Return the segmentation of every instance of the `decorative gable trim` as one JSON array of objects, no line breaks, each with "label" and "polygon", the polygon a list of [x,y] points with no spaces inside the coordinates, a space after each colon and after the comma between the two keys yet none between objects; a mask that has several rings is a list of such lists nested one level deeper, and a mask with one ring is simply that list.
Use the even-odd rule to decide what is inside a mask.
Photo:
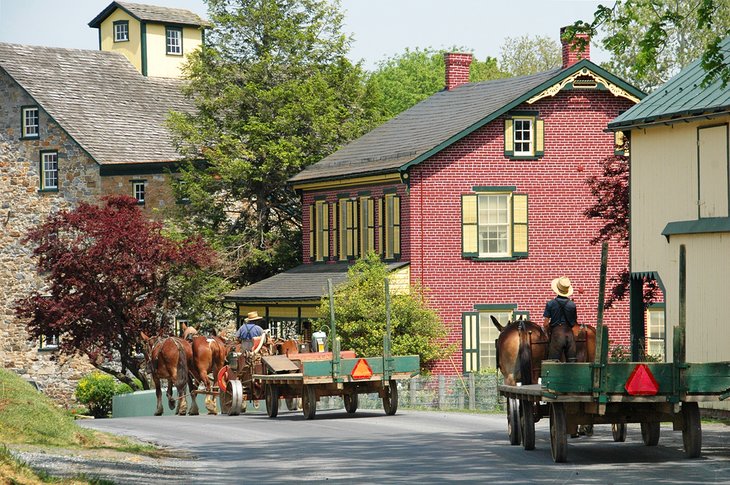
[{"label": "decorative gable trim", "polygon": [[630,93],[625,89],[609,81],[597,74],[587,67],[585,67],[568,76],[536,95],[526,101],[527,104],[532,104],[541,99],[548,97],[552,97],[562,90],[567,88],[580,89],[587,89],[589,86],[580,86],[582,78],[592,78],[595,82],[595,86],[590,87],[595,89],[601,86],[609,90],[615,97],[623,97],[635,103],[639,102],[640,98]]},{"label": "decorative gable trim", "polygon": [[553,78],[536,87],[489,115],[439,144],[398,168],[399,172],[403,173],[413,166],[418,164],[482,127],[523,103],[542,93],[546,90],[561,82],[566,78],[570,77],[586,68],[602,78],[608,83],[618,87],[638,100],[644,98],[646,94],[588,60],[584,59],[570,67],[561,71]]}]

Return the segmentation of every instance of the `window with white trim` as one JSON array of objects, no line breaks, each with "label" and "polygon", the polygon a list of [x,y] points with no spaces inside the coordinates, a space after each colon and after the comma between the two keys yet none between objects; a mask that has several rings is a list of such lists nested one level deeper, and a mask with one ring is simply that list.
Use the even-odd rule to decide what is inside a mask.
[{"label": "window with white trim", "polygon": [[30,107],[23,107],[21,119],[22,119],[22,138],[37,138],[39,135],[39,110],[37,106]]},{"label": "window with white trim", "polygon": [[479,212],[478,225],[478,230],[479,252],[480,256],[493,257],[506,256],[510,255],[508,249],[510,241],[510,233],[509,229],[510,211],[509,205],[511,194],[485,194],[478,196],[478,208]]},{"label": "window with white trim", "polygon": [[499,336],[499,331],[492,322],[490,317],[494,316],[502,326],[507,326],[512,318],[512,311],[506,310],[502,311],[496,310],[491,311],[485,311],[479,312],[479,361],[480,369],[491,368],[496,368],[496,350],[495,341]]},{"label": "window with white trim", "polygon": [[462,256],[470,258],[510,258],[527,257],[528,241],[527,195],[511,192],[515,187],[475,187],[479,192],[462,195]]},{"label": "window with white trim", "polygon": [[132,181],[132,189],[134,198],[137,200],[138,204],[143,205],[145,202],[145,197],[146,191],[145,187],[146,183],[145,181]]},{"label": "window with white trim", "polygon": [[182,55],[182,29],[177,27],[166,27],[166,54],[171,55]]},{"label": "window with white trim", "polygon": [[41,182],[41,190],[54,190],[58,189],[58,153],[55,151],[48,151],[46,152],[41,152],[41,172],[40,176]]},{"label": "window with white trim", "polygon": [[654,356],[660,357],[662,361],[666,361],[666,354],[665,349],[666,345],[665,332],[665,311],[664,307],[649,307],[646,311],[647,332],[646,339],[646,354]]},{"label": "window with white trim", "polygon": [[544,156],[544,121],[538,117],[538,112],[515,112],[509,117],[505,118],[504,143],[504,153],[506,157],[515,158],[538,158]]},{"label": "window with white trim", "polygon": [[533,123],[531,118],[516,118],[513,120],[514,126],[514,155],[529,156],[534,154],[533,145],[533,130],[532,125]]},{"label": "window with white trim", "polygon": [[129,41],[129,21],[116,21],[113,23],[114,35],[114,42],[124,42]]}]

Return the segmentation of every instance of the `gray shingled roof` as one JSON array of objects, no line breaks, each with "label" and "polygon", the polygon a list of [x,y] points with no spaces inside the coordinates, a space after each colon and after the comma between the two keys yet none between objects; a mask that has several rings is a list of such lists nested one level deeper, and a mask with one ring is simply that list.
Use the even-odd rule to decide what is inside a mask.
[{"label": "gray shingled roof", "polygon": [[[327,292],[327,280],[332,279],[333,287],[347,280],[348,263],[337,263],[335,264],[304,264],[251,285],[224,295],[224,299],[229,301],[252,302],[283,301],[318,300]],[[388,271],[392,271],[409,264],[407,261],[388,264]]]},{"label": "gray shingled roof", "polygon": [[41,108],[52,117],[100,164],[161,162],[177,161],[181,158],[171,143],[171,136],[164,124],[170,110],[191,112],[193,106],[180,92],[180,80],[143,77],[123,55],[111,52],[18,45],[0,43],[0,66],[37,101]]},{"label": "gray shingled roof", "polygon": [[[722,87],[722,82],[719,78],[707,87],[701,86],[706,73],[701,64],[701,58],[686,66],[682,71],[640,102],[609,123],[609,128],[616,129],[649,124],[656,122],[662,122],[716,112],[724,112],[730,108],[730,88]],[[730,36],[720,44],[721,51],[726,57],[730,57]]]},{"label": "gray shingled roof", "polygon": [[151,5],[114,1],[108,6],[87,25],[93,28],[98,28],[103,21],[117,8],[121,8],[138,20],[143,21],[162,23],[170,23],[195,26],[209,26],[209,23],[196,14],[188,10]]},{"label": "gray shingled roof", "polygon": [[414,106],[320,161],[308,167],[288,181],[294,183],[345,176],[352,174],[364,175],[394,171],[404,164],[427,152],[559,74],[563,70],[559,68],[533,75],[475,83],[464,84],[450,91],[441,91]]}]

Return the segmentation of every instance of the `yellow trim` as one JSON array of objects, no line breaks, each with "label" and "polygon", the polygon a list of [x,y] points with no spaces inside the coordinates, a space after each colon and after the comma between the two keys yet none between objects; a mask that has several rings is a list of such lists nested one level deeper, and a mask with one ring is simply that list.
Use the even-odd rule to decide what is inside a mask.
[{"label": "yellow trim", "polygon": [[555,95],[567,85],[573,83],[577,78],[587,76],[593,78],[596,82],[604,85],[614,96],[623,97],[637,104],[640,100],[623,89],[600,76],[587,68],[583,68],[534,96],[526,101],[527,104],[531,104],[545,97],[551,97]]},{"label": "yellow trim", "polygon": [[295,183],[291,186],[296,190],[303,190],[336,189],[355,186],[374,185],[395,182],[401,183],[400,175],[396,173],[394,174],[389,174],[356,178],[350,179],[331,180],[327,181]]}]

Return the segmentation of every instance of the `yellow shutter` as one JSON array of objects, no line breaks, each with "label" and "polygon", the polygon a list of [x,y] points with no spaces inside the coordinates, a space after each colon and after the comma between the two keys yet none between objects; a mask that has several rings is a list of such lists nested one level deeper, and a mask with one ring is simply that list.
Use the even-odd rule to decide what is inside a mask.
[{"label": "yellow shutter", "polygon": [[505,119],[504,142],[504,147],[505,155],[512,155],[514,151],[514,144],[513,123],[513,119]]},{"label": "yellow shutter", "polygon": [[477,206],[478,196],[475,194],[464,194],[462,197],[462,256],[478,256],[478,204]]},{"label": "yellow shutter", "polygon": [[339,240],[338,223],[337,225],[338,217],[337,206],[336,202],[331,204],[332,220],[332,228],[331,235],[332,233],[333,255],[334,259],[337,259],[338,253],[338,244]]},{"label": "yellow shutter", "polygon": [[321,236],[322,256],[324,260],[329,258],[329,207],[327,203],[323,201],[322,206],[322,232]]},{"label": "yellow shutter", "polygon": [[339,242],[340,240],[339,249],[339,260],[347,260],[348,250],[347,223],[347,199],[341,199],[338,201],[339,207]]},{"label": "yellow shutter", "polygon": [[394,256],[399,256],[401,251],[401,240],[400,242],[401,234],[401,228],[400,230],[401,218],[400,209],[401,209],[399,196],[394,196],[393,201],[393,252]]},{"label": "yellow shutter", "polygon": [[314,205],[309,205],[309,253],[310,259],[314,259],[316,253],[315,252],[315,210]]},{"label": "yellow shutter", "polygon": [[512,200],[513,204],[512,219],[513,217],[513,256],[527,256],[528,252],[528,202],[526,194],[513,194]]},{"label": "yellow shutter", "polygon": [[535,122],[535,156],[542,156],[544,153],[544,120],[538,118]]},{"label": "yellow shutter", "polygon": [[384,199],[378,199],[378,219],[379,224],[378,227],[378,254],[382,257],[384,254],[385,243],[384,242],[384,223],[385,219],[384,206]]},{"label": "yellow shutter", "polygon": [[367,201],[368,211],[367,228],[368,251],[375,251],[375,201],[369,198]]}]

